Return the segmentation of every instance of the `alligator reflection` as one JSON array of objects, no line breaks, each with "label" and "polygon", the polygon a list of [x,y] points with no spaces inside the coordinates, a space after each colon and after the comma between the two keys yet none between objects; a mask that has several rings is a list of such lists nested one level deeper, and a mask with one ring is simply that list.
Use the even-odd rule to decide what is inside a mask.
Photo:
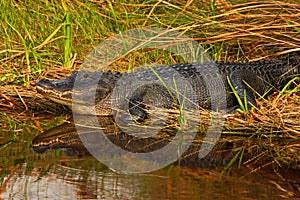
[{"label": "alligator reflection", "polygon": [[[151,173],[145,173],[134,175],[122,174],[112,172],[92,157],[85,157],[67,160],[59,158],[59,162],[51,166],[46,176],[39,174],[30,177],[31,182],[21,176],[11,182],[18,183],[22,189],[27,183],[26,197],[38,194],[41,200],[45,196],[57,195],[52,200],[62,196],[71,199],[79,198],[90,199],[188,199],[234,199],[274,199],[299,197],[299,159],[289,162],[290,168],[285,165],[273,162],[272,155],[261,153],[265,150],[256,151],[255,147],[259,147],[258,140],[253,141],[255,145],[243,146],[251,150],[251,154],[246,152],[243,156],[243,163],[240,168],[232,167],[228,173],[220,178],[220,173],[223,167],[211,169],[197,169],[193,167],[206,167],[210,168],[227,164],[238,153],[233,150],[244,145],[245,138],[237,140],[236,138],[228,139],[221,139],[214,149],[203,159],[197,158],[201,142],[201,136],[199,132],[192,145],[174,164],[189,167],[175,167],[171,166]],[[166,144],[173,138],[176,131],[170,128],[161,131],[155,136],[147,138],[138,138],[132,135],[124,133],[121,128],[117,126],[113,118],[101,116],[96,119],[106,136],[117,146],[130,152],[150,152]],[[83,144],[76,128],[73,122],[68,122],[42,133],[32,141],[31,147],[35,152],[42,153],[52,149],[64,149],[69,155],[86,156],[91,155]],[[81,134],[91,134],[99,132],[95,127],[85,127],[86,132]],[[49,165],[49,152],[40,157],[47,159],[40,161]],[[92,121],[95,117],[82,116],[81,120],[86,122]],[[96,163],[101,165],[100,170],[95,170]],[[73,191],[78,192],[70,197]],[[31,188],[39,188],[37,192]],[[265,142],[261,141],[262,145],[266,146]],[[41,172],[39,167],[35,172]],[[56,191],[47,193],[42,191]],[[298,147],[299,141],[294,145]],[[7,191],[12,191],[8,186]],[[263,155],[263,158],[255,155]],[[9,197],[14,196],[9,193]],[[275,167],[270,164],[274,163]]]},{"label": "alligator reflection", "polygon": [[[98,128],[84,125],[78,125],[78,121],[76,121],[77,126],[71,121],[49,130],[39,135],[32,141],[31,148],[39,154],[51,149],[64,149],[68,155],[89,156],[90,153],[82,141],[82,135],[79,135],[78,129],[83,128],[84,131],[79,131],[82,134],[86,134],[90,136],[89,140],[95,143],[94,147],[89,146],[89,150],[93,150],[101,148],[102,152],[111,152],[110,146],[101,146],[97,145],[97,139],[93,137],[101,134]],[[103,133],[113,144],[120,148],[129,152],[140,153],[150,153],[165,146],[173,139],[178,127],[174,126],[166,126],[155,135],[150,137],[143,138],[130,134],[125,133],[115,122],[114,118],[111,116],[98,116],[97,119]],[[226,141],[222,141],[215,145],[211,152],[203,158],[199,158],[199,152],[201,145],[201,141],[203,141],[203,137],[198,133],[189,147],[174,164],[184,166],[206,168],[208,168],[227,165],[235,155],[233,148],[233,143]],[[81,116],[79,120],[86,122],[96,119],[94,116]],[[134,127],[132,127],[132,131],[134,132]]]}]

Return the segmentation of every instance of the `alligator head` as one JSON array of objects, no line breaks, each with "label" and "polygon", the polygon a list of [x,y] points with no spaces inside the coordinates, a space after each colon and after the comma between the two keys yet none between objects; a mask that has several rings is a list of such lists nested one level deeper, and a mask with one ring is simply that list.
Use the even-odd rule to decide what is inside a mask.
[{"label": "alligator head", "polygon": [[[139,81],[150,76],[157,78],[151,70],[141,71],[138,73],[125,73],[106,71],[108,72],[92,72],[81,70],[83,71],[75,71],[68,77],[62,80],[57,80],[41,79],[37,81],[36,86],[37,91],[46,97],[58,103],[68,106],[73,112],[77,114],[105,116],[112,115],[112,111],[126,111],[123,112],[125,120],[129,119],[128,117],[137,121],[143,121],[148,118],[147,111],[151,105],[155,105],[160,108],[171,108],[173,105],[173,99],[163,85],[160,85],[155,83],[151,84],[139,85]],[[139,87],[132,93],[126,91],[129,90],[128,81],[135,82]],[[119,105],[118,99],[126,100]],[[129,78],[124,82],[123,77]],[[120,112],[118,112],[118,116],[123,116]],[[163,71],[163,68],[158,68],[162,71]]]},{"label": "alligator head", "polygon": [[38,92],[42,94],[46,97],[56,102],[67,106],[75,112],[79,114],[96,114],[96,110],[102,115],[111,115],[110,97],[113,88],[116,81],[122,74],[117,72],[115,73],[110,71],[104,72],[73,71],[70,76],[62,80],[50,80],[42,78],[36,82],[36,88]]}]

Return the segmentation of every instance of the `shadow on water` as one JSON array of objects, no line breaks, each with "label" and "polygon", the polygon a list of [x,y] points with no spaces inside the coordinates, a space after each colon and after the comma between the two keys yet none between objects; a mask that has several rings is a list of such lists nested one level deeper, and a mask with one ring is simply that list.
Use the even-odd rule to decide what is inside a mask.
[{"label": "shadow on water", "polygon": [[[265,165],[255,162],[238,167],[238,159],[221,177],[220,174],[237,152],[232,150],[238,143],[234,143],[220,140],[220,144],[203,160],[196,160],[197,144],[193,142],[192,146],[179,162],[159,170],[150,173],[132,174],[116,173],[91,156],[82,143],[71,121],[32,138],[39,133],[32,133],[28,130],[23,132],[22,136],[9,145],[2,146],[0,150],[1,156],[1,181],[0,198],[5,199],[234,199],[296,199],[300,197],[300,176],[299,169],[293,169],[285,170],[271,164]],[[120,143],[115,143],[127,150],[133,151],[137,147],[137,143],[127,144],[134,139],[115,133],[119,131],[111,120],[104,117],[99,120],[107,129],[106,135],[111,140],[123,138]],[[164,136],[154,139],[159,146],[168,143]],[[139,152],[147,152],[156,148],[151,146],[147,149],[140,149]],[[255,154],[244,155],[245,160],[260,153],[256,152]],[[140,143],[144,146],[149,141],[144,140]],[[3,133],[0,137],[5,138],[7,133]]]}]

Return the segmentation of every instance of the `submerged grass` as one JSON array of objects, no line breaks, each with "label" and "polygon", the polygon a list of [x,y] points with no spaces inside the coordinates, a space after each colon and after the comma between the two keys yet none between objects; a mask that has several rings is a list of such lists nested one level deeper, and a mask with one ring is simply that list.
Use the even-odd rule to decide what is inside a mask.
[{"label": "submerged grass", "polygon": [[[63,108],[57,105],[57,110],[51,105],[42,106],[41,102],[46,103],[42,96],[37,95],[34,89],[35,80],[45,76],[57,79],[69,74],[71,70],[78,68],[88,53],[102,41],[123,31],[135,28],[153,27],[168,28],[184,33],[199,42],[214,60],[233,61],[244,61],[266,59],[281,56],[300,51],[300,5],[298,0],[286,1],[253,2],[245,1],[153,1],[90,1],[86,0],[64,1],[20,1],[8,0],[0,2],[1,13],[0,30],[1,39],[0,44],[0,111],[6,114],[1,116],[0,124],[2,129],[13,131],[18,130],[22,131],[23,127],[9,126],[12,121],[20,123],[27,116],[29,120],[34,121],[34,129],[41,130],[45,128],[46,124],[38,125],[38,113],[47,110],[52,117],[60,114],[56,111]],[[251,138],[267,139],[271,144],[274,138],[291,138],[298,142],[300,134],[299,119],[300,101],[299,85],[292,90],[284,89],[266,99],[258,100],[258,109],[249,111],[245,108],[245,112],[251,112],[251,116],[240,113],[228,115],[226,121],[224,135],[242,135]],[[116,60],[108,68],[118,71],[124,71],[146,63],[165,64],[177,63],[178,59],[175,55],[162,51],[152,51],[136,51]],[[21,101],[22,96],[25,100],[28,111]],[[276,149],[270,145],[270,152]],[[284,153],[279,149],[278,155]],[[19,96],[14,87],[19,91]]]}]

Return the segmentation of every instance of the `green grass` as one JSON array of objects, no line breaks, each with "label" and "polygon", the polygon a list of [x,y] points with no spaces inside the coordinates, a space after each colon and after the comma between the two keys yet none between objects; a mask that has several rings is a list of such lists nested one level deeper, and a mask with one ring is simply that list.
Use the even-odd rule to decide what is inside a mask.
[{"label": "green grass", "polygon": [[[51,69],[51,66],[61,66],[69,68],[75,67],[74,63],[81,63],[89,52],[102,41],[113,35],[132,28],[154,27],[175,29],[199,41],[208,52],[214,60],[247,60],[256,58],[253,54],[253,45],[263,47],[254,51],[262,57],[274,52],[285,50],[292,51],[298,45],[297,40],[293,40],[299,33],[299,28],[293,14],[298,8],[291,3],[284,5],[274,2],[274,6],[261,5],[244,1],[230,2],[227,10],[220,5],[216,5],[213,1],[204,2],[194,1],[187,3],[183,1],[168,2],[146,1],[109,1],[98,3],[87,1],[28,1],[24,2],[10,0],[1,2],[1,17],[0,28],[0,34],[2,39],[0,43],[0,54],[1,68],[0,79],[6,83],[14,83],[23,84],[27,86],[45,71]],[[113,68],[120,71],[127,70],[126,66],[130,65],[134,66],[146,63],[159,63],[163,62],[167,64],[174,63],[173,55],[161,54],[156,59],[147,54],[131,54],[114,64]],[[270,22],[274,14],[281,14],[285,14],[281,21],[269,26],[272,31],[279,24],[292,32],[279,34],[284,46],[269,45],[280,39],[275,35],[269,37],[269,31],[264,32],[258,25]],[[263,17],[255,15],[262,9],[266,13]],[[235,18],[237,12],[240,19]],[[8,68],[14,68],[13,73]],[[283,7],[285,10],[279,9]]]},{"label": "green grass", "polygon": [[248,105],[246,93],[246,90],[244,90],[244,95],[242,100],[241,97],[240,97],[232,84],[230,79],[229,78],[228,76],[227,79],[229,85],[231,89],[233,94],[237,100],[240,107],[241,108],[237,109],[239,112],[244,113],[248,111]]},{"label": "green grass", "polygon": [[296,77],[292,79],[280,90],[280,92],[278,94],[275,99],[275,103],[277,103],[279,99],[283,97],[283,94],[289,92],[291,95],[294,91],[295,92],[300,89],[296,87],[290,91],[288,91],[288,88],[293,84],[295,84],[295,81],[300,79],[298,78],[300,77]]}]

